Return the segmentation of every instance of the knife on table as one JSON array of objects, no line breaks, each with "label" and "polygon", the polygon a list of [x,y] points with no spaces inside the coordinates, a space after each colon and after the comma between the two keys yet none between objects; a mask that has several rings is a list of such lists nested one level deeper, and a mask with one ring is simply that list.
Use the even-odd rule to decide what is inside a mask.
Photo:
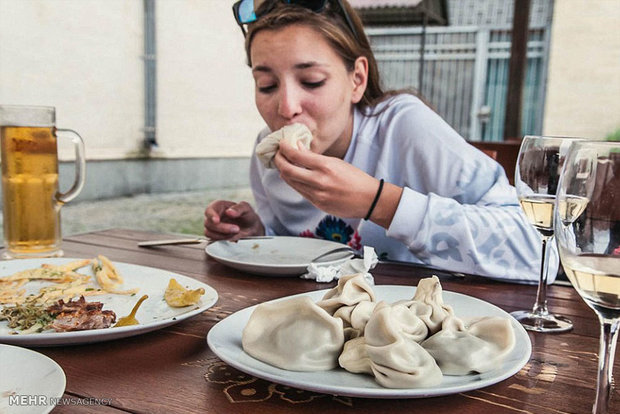
[{"label": "knife on table", "polygon": [[[213,240],[203,237],[196,237],[192,238],[188,238],[170,239],[159,240],[143,241],[136,243],[140,247],[150,247],[168,245],[195,244],[206,242],[210,242]],[[270,236],[252,236],[250,237],[243,237],[238,240],[241,240],[270,239],[274,237]]]}]

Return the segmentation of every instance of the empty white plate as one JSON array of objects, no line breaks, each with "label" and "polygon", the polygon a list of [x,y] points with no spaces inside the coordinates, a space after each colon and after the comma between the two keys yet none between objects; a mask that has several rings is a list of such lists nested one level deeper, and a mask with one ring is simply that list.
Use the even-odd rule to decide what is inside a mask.
[{"label": "empty white plate", "polygon": [[[206,253],[216,260],[233,268],[251,273],[269,276],[294,276],[304,274],[312,259],[325,252],[345,245],[340,243],[319,239],[300,237],[275,236],[271,238],[239,240],[238,242],[221,241],[213,242],[206,247]],[[353,257],[353,253],[349,252],[334,253],[332,260],[321,260],[321,265],[334,265],[339,264]]]},{"label": "empty white plate", "polygon": [[65,375],[62,369],[55,361],[40,353],[16,346],[0,344],[0,413],[28,413],[37,414],[50,412],[64,392],[66,383]]}]

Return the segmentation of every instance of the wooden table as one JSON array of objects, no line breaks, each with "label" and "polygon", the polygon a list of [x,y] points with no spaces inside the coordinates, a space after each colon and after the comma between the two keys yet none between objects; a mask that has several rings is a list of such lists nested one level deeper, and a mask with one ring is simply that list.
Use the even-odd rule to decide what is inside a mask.
[{"label": "wooden table", "polygon": [[[420,399],[385,400],[341,397],[298,390],[254,378],[228,366],[216,357],[206,344],[206,334],[213,325],[240,309],[271,299],[334,286],[295,278],[272,278],[255,276],[231,269],[207,257],[203,245],[172,246],[146,249],[137,247],[136,241],[169,238],[171,235],[124,230],[107,230],[68,237],[64,242],[65,256],[89,258],[101,253],[116,261],[160,268],[187,275],[210,285],[218,291],[219,300],[211,309],[193,318],[168,328],[134,337],[88,345],[35,348],[56,361],[67,374],[66,396],[72,403],[54,409],[54,413],[94,412],[103,413],[127,412],[140,413],[354,413],[512,413],[589,413],[593,402],[596,379],[599,325],[594,314],[571,287],[552,285],[548,291],[550,309],[570,317],[574,323],[574,330],[563,334],[529,333],[534,350],[531,359],[519,373],[501,383],[482,389],[448,396]],[[441,272],[440,276],[444,290],[459,292],[488,301],[508,311],[531,307],[535,299],[536,287],[496,282],[474,277],[457,277]],[[417,285],[420,278],[435,273],[419,267],[381,264],[373,272],[377,284]],[[620,363],[616,357],[615,374],[620,375]],[[616,389],[614,398],[619,408],[620,394]]]}]

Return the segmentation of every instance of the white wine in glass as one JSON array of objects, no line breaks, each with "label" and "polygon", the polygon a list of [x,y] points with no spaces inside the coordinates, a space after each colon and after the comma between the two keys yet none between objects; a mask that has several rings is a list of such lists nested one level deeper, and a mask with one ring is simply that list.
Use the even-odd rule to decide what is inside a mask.
[{"label": "white wine in glass", "polygon": [[562,316],[553,314],[548,311],[546,294],[548,275],[548,260],[551,246],[554,241],[554,229],[553,222],[556,203],[556,192],[560,174],[564,159],[572,141],[580,139],[574,138],[535,136],[525,136],[522,142],[518,156],[515,174],[515,185],[520,204],[529,222],[540,233],[542,244],[542,260],[536,302],[531,310],[523,310],[510,313],[527,329],[539,332],[562,332],[572,329],[572,321]]},{"label": "white wine in glass", "polygon": [[611,410],[612,371],[614,356],[620,325],[620,142],[580,141],[571,146],[560,180],[556,202],[557,210],[554,221],[560,258],[569,279],[586,304],[594,310],[600,320],[601,332],[596,398],[593,408],[594,414],[617,412]]}]

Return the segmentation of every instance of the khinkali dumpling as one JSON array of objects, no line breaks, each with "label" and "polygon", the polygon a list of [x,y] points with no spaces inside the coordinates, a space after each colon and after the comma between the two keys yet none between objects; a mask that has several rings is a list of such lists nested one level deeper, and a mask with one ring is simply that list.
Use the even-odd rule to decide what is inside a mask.
[{"label": "khinkali dumpling", "polygon": [[374,375],[371,366],[372,362],[370,359],[366,350],[366,340],[362,335],[345,342],[343,350],[338,360],[341,367],[350,372],[355,373],[360,373]]},{"label": "khinkali dumpling", "polygon": [[245,352],[257,359],[283,369],[297,371],[319,371],[332,369],[338,366],[337,360],[342,350],[344,342],[343,323],[341,319],[333,317],[306,296],[301,296],[286,300],[258,305],[252,314],[242,333],[242,345]]},{"label": "khinkali dumpling", "polygon": [[376,307],[365,327],[364,336],[356,338],[346,342],[342,353],[339,358],[340,365],[345,369],[351,372],[372,374],[380,385],[390,388],[428,387],[438,385],[442,379],[442,374],[434,359],[415,339],[415,326],[420,327],[426,332],[426,328],[421,321],[412,323],[414,327],[406,325],[408,321],[412,321],[414,317],[405,307],[399,306],[395,307],[381,301]]},{"label": "khinkali dumpling", "polygon": [[428,328],[431,335],[435,333],[441,329],[442,323],[445,318],[454,314],[452,307],[444,304],[443,300],[441,284],[437,276],[431,276],[433,277],[421,279],[418,284],[414,296],[411,301],[399,302],[404,303],[424,321]]},{"label": "khinkali dumpling", "polygon": [[453,375],[465,375],[473,372],[482,373],[501,367],[502,362],[515,346],[515,336],[510,320],[506,318],[496,317],[484,317],[471,319],[467,324],[453,316],[444,319],[442,329],[422,343],[423,347],[433,356],[444,374]]},{"label": "khinkali dumpling", "polygon": [[395,326],[395,328],[399,330],[402,335],[404,335],[414,341],[419,343],[426,339],[429,331],[427,326],[424,321],[420,318],[419,313],[411,310],[413,309],[400,303],[395,303],[390,305],[390,324]]},{"label": "khinkali dumpling", "polygon": [[367,301],[363,301],[353,306],[342,306],[335,312],[333,316],[342,319],[344,328],[345,340],[349,340],[363,335],[364,330],[367,323],[376,306],[376,302]]},{"label": "khinkali dumpling", "polygon": [[318,303],[316,304],[332,315],[342,306],[352,306],[364,301],[368,301],[375,302],[375,295],[373,289],[367,282],[362,273],[343,276],[339,280],[337,286],[328,291]]},{"label": "khinkali dumpling", "polygon": [[294,146],[296,146],[299,140],[308,150],[313,137],[309,129],[304,124],[296,123],[295,124],[287,125],[280,129],[273,132],[262,139],[257,145],[255,151],[258,158],[266,168],[276,168],[272,161],[278,151],[281,140],[285,140]]}]

